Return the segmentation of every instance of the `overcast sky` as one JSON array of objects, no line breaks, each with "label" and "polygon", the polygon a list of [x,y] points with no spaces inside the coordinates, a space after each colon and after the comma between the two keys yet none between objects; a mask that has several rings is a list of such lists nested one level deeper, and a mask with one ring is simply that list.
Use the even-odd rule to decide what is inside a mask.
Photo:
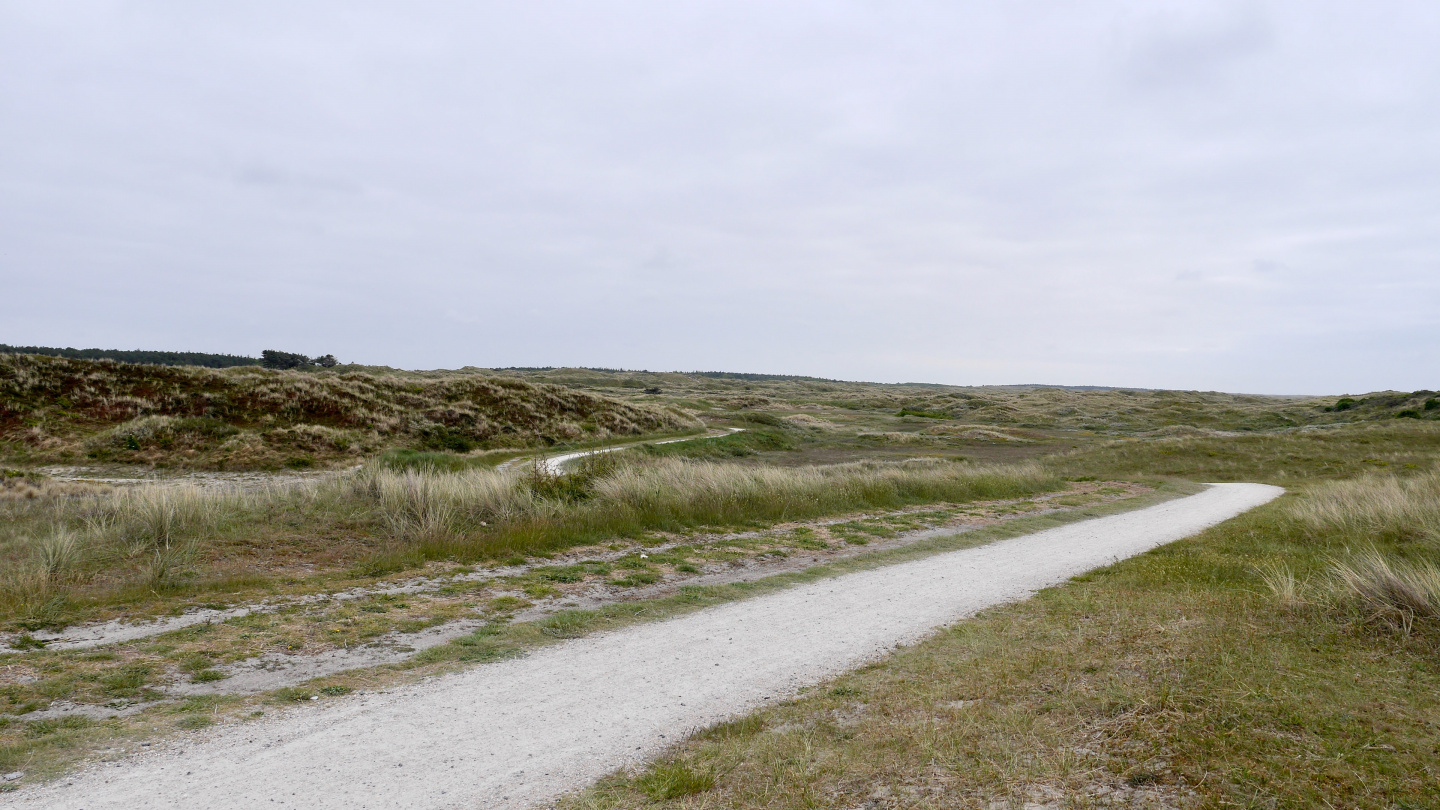
[{"label": "overcast sky", "polygon": [[1440,387],[1440,4],[1432,2],[684,2],[43,2],[0,1],[0,343],[248,353],[272,348],[410,368],[558,365],[793,373],[892,382],[1101,384],[1274,393],[1332,393]]}]

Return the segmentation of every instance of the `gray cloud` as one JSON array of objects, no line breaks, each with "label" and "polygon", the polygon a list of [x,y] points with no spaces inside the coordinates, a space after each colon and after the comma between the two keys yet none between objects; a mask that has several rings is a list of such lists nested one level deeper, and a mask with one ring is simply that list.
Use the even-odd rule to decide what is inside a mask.
[{"label": "gray cloud", "polygon": [[1249,57],[1257,56],[1274,45],[1274,33],[1267,15],[1257,3],[1239,5],[1197,4],[1189,8],[1160,6],[1153,12],[1130,21],[1117,32],[1128,52],[1123,65],[1128,78],[1141,88],[1166,90],[1204,84],[1220,80],[1224,71]]},{"label": "gray cloud", "polygon": [[557,3],[302,4],[7,3],[0,18],[0,341],[254,352],[272,346],[412,367],[555,364],[756,370],[884,380],[1099,383],[1283,392],[1438,387],[1431,371],[1440,309],[1440,193],[1439,16],[1428,4],[1250,3],[953,4]]}]

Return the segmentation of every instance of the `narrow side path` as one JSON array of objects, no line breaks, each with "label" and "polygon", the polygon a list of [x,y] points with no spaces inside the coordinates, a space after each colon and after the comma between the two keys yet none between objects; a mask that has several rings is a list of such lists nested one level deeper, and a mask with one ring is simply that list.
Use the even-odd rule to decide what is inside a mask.
[{"label": "narrow side path", "polygon": [[860,665],[985,607],[1018,599],[1084,572],[1190,535],[1274,499],[1283,489],[1255,484],[1217,484],[1199,494],[1143,509],[884,568],[852,574],[654,624],[645,624],[536,651],[525,658],[488,665],[390,693],[369,694],[329,706],[223,729],[142,757],[92,769],[54,786],[5,796],[22,806],[69,808],[248,808],[260,806],[318,808],[524,808],[586,785],[617,767],[653,756],[689,732],[792,694],[797,689]]},{"label": "narrow side path", "polygon": [[575,460],[588,456],[620,451],[648,445],[660,445],[725,437],[745,430],[741,428],[718,428],[701,435],[694,435],[655,441],[638,441],[587,450],[575,451],[552,456],[526,456],[506,461],[496,467],[501,470],[508,469],[520,464],[531,462],[538,459],[548,473],[557,475],[562,474],[566,465]]},{"label": "narrow side path", "polygon": [[[444,582],[427,583],[418,582],[380,588],[358,588],[336,594],[267,600],[260,603],[221,609],[196,609],[179,616],[136,622],[123,619],[67,627],[57,631],[38,631],[24,634],[47,645],[50,650],[82,649],[148,638],[199,624],[216,623],[261,612],[268,612],[292,605],[311,603],[325,599],[345,599],[381,593],[398,594],[422,592],[443,587]],[[688,436],[656,441],[642,441],[540,458],[547,471],[558,476],[569,462],[587,456],[630,449],[648,444],[664,444],[718,438],[742,432],[744,428],[720,428],[700,436]],[[195,481],[208,481],[207,488],[218,488],[214,481],[229,482],[221,473],[196,473],[176,483],[191,484]],[[0,657],[21,651],[11,646],[20,633],[0,633]],[[502,463],[496,468],[503,470],[534,459],[523,457]],[[111,479],[136,484],[156,484],[150,479]],[[235,476],[250,475],[263,483],[265,479],[253,474],[231,474],[234,480],[242,480]],[[358,467],[327,475],[351,473],[362,468]],[[479,579],[492,575],[488,572],[472,578]]]}]

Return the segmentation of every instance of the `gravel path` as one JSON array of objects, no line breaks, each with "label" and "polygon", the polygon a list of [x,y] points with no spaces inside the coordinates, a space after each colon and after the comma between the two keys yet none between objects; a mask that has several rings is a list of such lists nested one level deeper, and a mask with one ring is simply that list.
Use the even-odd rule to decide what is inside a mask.
[{"label": "gravel path", "polygon": [[124,762],[98,766],[54,786],[6,794],[0,801],[36,807],[97,808],[524,808],[586,785],[618,767],[652,757],[691,731],[794,694],[796,689],[843,672],[990,605],[1016,600],[1076,575],[1195,533],[1279,496],[1280,488],[1253,484],[1220,484],[1196,495],[1143,509],[875,570],[847,575],[661,622],[644,624],[535,651],[524,658],[483,666],[388,693],[368,694],[216,731]]}]

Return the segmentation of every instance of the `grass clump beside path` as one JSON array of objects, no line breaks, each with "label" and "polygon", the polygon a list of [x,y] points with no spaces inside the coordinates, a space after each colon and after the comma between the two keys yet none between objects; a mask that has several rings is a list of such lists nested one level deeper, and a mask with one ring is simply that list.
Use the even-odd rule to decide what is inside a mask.
[{"label": "grass clump beside path", "polygon": [[1318,567],[1278,563],[1265,571],[1265,582],[1280,603],[1295,610],[1309,609],[1329,613],[1343,621],[1382,624],[1407,635],[1440,629],[1440,473],[1433,472],[1407,479],[1375,474],[1356,480],[1329,483],[1316,488],[1294,508],[1294,518],[1312,541],[1329,545],[1342,544],[1344,550]]},{"label": "grass clump beside path", "polygon": [[319,576],[363,578],[396,572],[434,560],[470,561],[547,553],[576,545],[648,532],[759,525],[863,509],[1019,497],[1058,488],[1062,482],[1036,466],[993,467],[941,461],[781,469],[668,459],[649,460],[618,453],[588,457],[575,472],[555,476],[537,465],[516,472],[477,468],[452,473],[372,467],[358,473],[314,483],[245,491],[170,487],[136,488],[94,497],[0,501],[6,521],[0,532],[0,618],[27,629],[59,626],[107,606],[156,604],[215,591],[263,588],[291,579]]}]

